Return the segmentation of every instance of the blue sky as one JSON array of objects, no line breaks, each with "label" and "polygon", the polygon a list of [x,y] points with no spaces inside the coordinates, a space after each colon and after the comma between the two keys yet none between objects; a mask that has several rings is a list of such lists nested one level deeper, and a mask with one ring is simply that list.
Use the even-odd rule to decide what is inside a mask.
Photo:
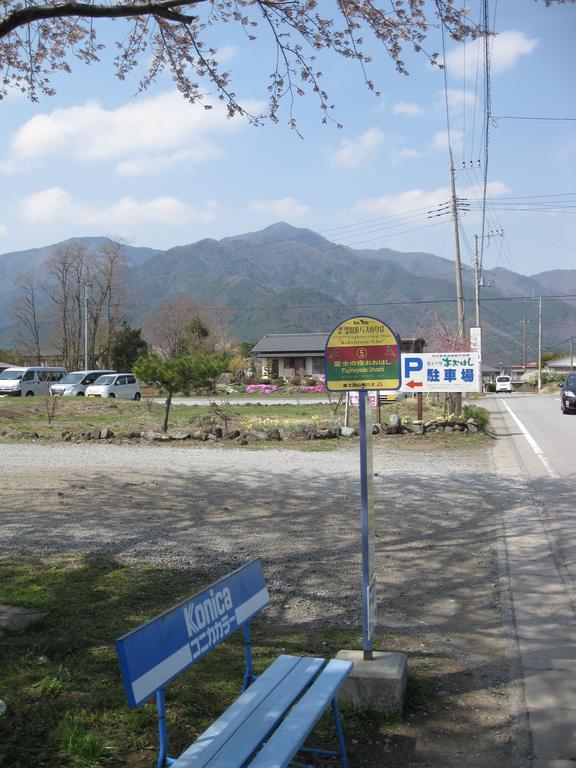
[{"label": "blue sky", "polygon": [[[288,127],[288,104],[284,104],[279,124],[256,128],[240,118],[229,120],[217,105],[210,111],[185,103],[166,76],[145,93],[135,96],[137,80],[117,81],[106,60],[92,67],[74,63],[72,75],[59,75],[54,81],[58,94],[33,104],[13,92],[0,105],[0,253],[50,244],[72,236],[108,234],[128,238],[132,244],[162,248],[256,230],[280,220],[316,230],[332,240],[355,247],[423,250],[453,258],[453,228],[447,215],[429,219],[429,211],[443,213],[450,196],[444,74],[421,57],[407,55],[410,77],[398,75],[383,50],[373,46],[369,74],[380,92],[378,97],[366,89],[356,63],[324,55],[319,64],[340,127],[324,125],[314,95],[298,99],[295,110],[302,138]],[[559,195],[576,194],[576,122],[496,119],[490,128],[488,183],[490,201],[484,267],[503,266],[525,274],[576,266],[576,230],[573,211]],[[576,9],[572,4],[546,8],[544,2],[491,0],[496,35],[491,45],[492,114],[496,116],[576,117],[575,54]],[[478,49],[473,43],[463,46],[447,40],[447,78],[451,136],[459,197],[479,199],[483,172],[482,127],[482,70],[477,80]],[[248,44],[230,24],[213,29],[214,41],[233,76],[235,90],[243,102],[258,109],[264,99],[274,53],[267,39]],[[471,209],[462,219],[464,263],[470,263],[472,238],[482,230],[479,212]],[[122,26],[118,22],[103,28],[103,41]],[[426,48],[441,51],[439,31]],[[479,19],[479,4],[467,3],[473,20]]]}]

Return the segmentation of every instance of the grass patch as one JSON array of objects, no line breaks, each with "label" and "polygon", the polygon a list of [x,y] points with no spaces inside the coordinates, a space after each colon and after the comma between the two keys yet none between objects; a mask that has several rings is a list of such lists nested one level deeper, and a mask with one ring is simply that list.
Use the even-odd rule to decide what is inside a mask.
[{"label": "grass patch", "polygon": [[[77,436],[95,429],[110,428],[119,440],[132,432],[159,432],[164,405],[148,400],[137,402],[121,400],[96,400],[74,397],[76,398],[60,398],[51,424],[41,398],[28,398],[18,399],[0,398],[0,440],[11,441],[23,440],[60,441],[68,433]],[[335,414],[330,405],[316,402],[305,405],[283,405],[266,400],[267,405],[259,404],[263,398],[256,402],[246,401],[247,405],[227,406],[228,429],[234,429],[263,432],[277,427],[289,441],[292,434],[307,425],[315,424],[319,428],[343,425],[344,411],[342,405]],[[223,425],[208,406],[173,405],[171,411],[169,431],[174,434],[181,434],[210,425]],[[387,424],[390,414],[398,415],[409,424],[416,416],[416,401],[408,398],[383,405],[380,410],[380,419]],[[440,404],[424,401],[424,419],[433,419],[444,412]],[[358,425],[358,409],[350,409],[350,425],[354,427]],[[306,450],[330,450],[326,446]],[[374,421],[379,417],[375,408]]]},{"label": "grass patch", "polygon": [[[37,608],[47,612],[45,619],[20,632],[0,631],[3,652],[0,657],[1,694],[9,709],[0,720],[0,764],[5,768],[68,766],[72,768],[92,768],[130,764],[139,766],[154,765],[157,745],[155,707],[150,702],[135,710],[128,708],[121,683],[113,642],[118,636],[209,584],[215,575],[198,571],[123,565],[108,557],[84,556],[45,562],[22,559],[0,560],[0,602]],[[236,634],[167,688],[168,723],[173,753],[178,754],[228,706],[240,692],[244,661],[241,632]],[[330,657],[343,647],[361,647],[361,637],[357,631],[322,630],[296,631],[255,621],[253,640],[256,673],[260,672],[282,652]],[[395,719],[376,714],[362,715],[344,711],[344,720],[352,765],[373,765],[372,748],[365,745],[390,728]],[[314,737],[315,744],[332,745],[335,739],[330,717],[324,717]]]}]

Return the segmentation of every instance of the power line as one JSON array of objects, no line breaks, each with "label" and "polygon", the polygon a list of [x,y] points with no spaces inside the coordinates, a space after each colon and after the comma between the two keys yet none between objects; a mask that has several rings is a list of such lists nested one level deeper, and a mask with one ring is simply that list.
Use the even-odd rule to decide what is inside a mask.
[{"label": "power line", "polygon": [[576,117],[565,117],[543,116],[515,116],[506,115],[502,116],[493,116],[494,121],[507,119],[514,120],[523,120],[546,121],[576,121]]},{"label": "power line", "polygon": [[[378,307],[450,304],[457,303],[457,298],[448,298],[444,299],[426,299],[371,302],[356,302],[350,303],[334,302],[327,304],[285,305],[277,305],[276,309],[291,310],[316,309]],[[257,310],[269,310],[269,306],[229,306],[225,307],[220,305],[213,306],[207,305],[206,309],[232,310],[236,311]],[[525,296],[506,296],[502,297],[487,297],[483,299],[483,303],[488,302],[517,301],[522,301]],[[541,298],[546,299],[571,300],[576,299],[576,294],[545,294]],[[475,302],[475,297],[463,297],[463,302]]]}]

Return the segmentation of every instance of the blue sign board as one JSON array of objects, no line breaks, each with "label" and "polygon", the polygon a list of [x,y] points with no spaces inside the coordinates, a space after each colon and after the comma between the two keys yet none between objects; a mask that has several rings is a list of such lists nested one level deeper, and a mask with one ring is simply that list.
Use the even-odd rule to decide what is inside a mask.
[{"label": "blue sign board", "polygon": [[202,592],[185,601],[117,640],[116,645],[123,679],[129,704],[134,707],[143,702],[188,667],[194,664],[262,609],[269,604],[269,597],[260,560],[254,560]]}]

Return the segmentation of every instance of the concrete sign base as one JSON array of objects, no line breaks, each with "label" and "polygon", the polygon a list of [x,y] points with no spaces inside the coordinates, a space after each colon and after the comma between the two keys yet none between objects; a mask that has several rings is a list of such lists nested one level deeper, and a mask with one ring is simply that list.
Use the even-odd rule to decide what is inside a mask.
[{"label": "concrete sign base", "polygon": [[350,705],[355,709],[362,711],[370,710],[391,713],[399,713],[403,710],[407,681],[407,658],[405,654],[373,651],[373,660],[365,661],[363,657],[363,651],[349,650],[340,650],[335,657],[340,660],[352,661],[354,665],[353,669],[338,695],[338,703]]}]

